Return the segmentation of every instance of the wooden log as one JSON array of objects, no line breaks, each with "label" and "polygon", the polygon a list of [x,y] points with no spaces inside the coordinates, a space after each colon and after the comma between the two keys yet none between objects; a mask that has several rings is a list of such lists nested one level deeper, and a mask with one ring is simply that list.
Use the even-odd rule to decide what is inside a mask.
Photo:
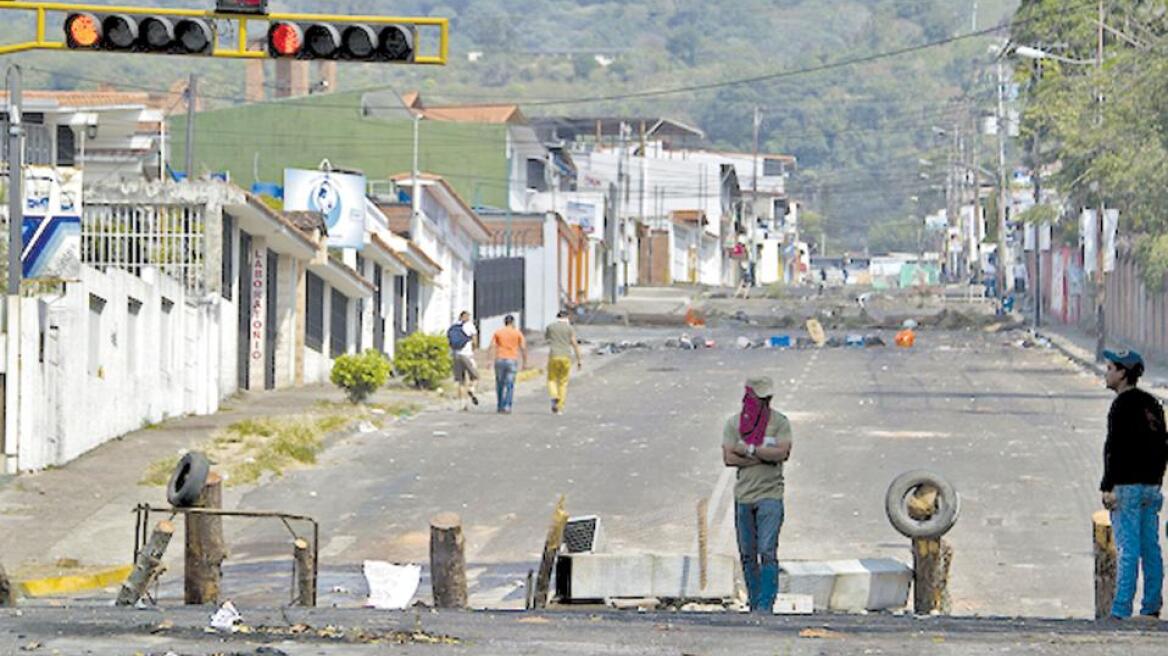
[{"label": "wooden log", "polygon": [[704,591],[708,582],[708,524],[707,520],[708,510],[708,498],[703,498],[698,502],[697,509],[698,550],[699,564],[700,589]]},{"label": "wooden log", "polygon": [[[188,514],[186,518],[184,594],[184,602],[189,605],[217,604],[219,600],[222,562],[226,557],[221,517],[208,515]],[[222,479],[216,472],[211,471],[195,508],[222,509]]]},{"label": "wooden log", "polygon": [[295,604],[304,607],[315,607],[317,599],[317,583],[315,567],[315,556],[308,541],[297,538],[294,542],[294,576],[296,588],[295,593]]},{"label": "wooden log", "polygon": [[948,587],[948,580],[952,554],[951,545],[939,538],[914,538],[912,542],[914,572],[913,595],[915,613],[919,615],[932,614],[949,614],[951,610],[951,602]]},{"label": "wooden log", "polygon": [[465,546],[460,517],[454,513],[441,513],[431,519],[430,553],[432,593],[434,608],[466,608],[468,598],[465,565]]},{"label": "wooden log", "polygon": [[549,592],[554,565],[562,542],[564,530],[569,517],[565,509],[565,498],[561,495],[553,513],[553,517],[546,538],[533,596],[533,608],[546,608],[548,602]]},{"label": "wooden log", "polygon": [[534,603],[534,585],[535,575],[534,570],[529,569],[526,577],[525,610],[529,610],[533,609]]},{"label": "wooden log", "polygon": [[2,565],[0,565],[0,607],[9,607],[15,605],[15,593],[10,581]]},{"label": "wooden log", "polygon": [[907,510],[910,517],[915,520],[920,521],[927,520],[932,517],[936,510],[937,499],[939,492],[934,486],[925,484],[918,487],[907,501]]},{"label": "wooden log", "polygon": [[162,559],[175,531],[173,524],[169,521],[164,520],[159,522],[151,534],[144,548],[139,551],[133,570],[120,589],[116,602],[117,606],[131,606],[137,603],[145,594],[148,587],[163,570]]},{"label": "wooden log", "polygon": [[1117,564],[1117,553],[1109,511],[1101,510],[1092,514],[1094,566],[1095,619],[1102,619],[1110,616],[1116,588]]}]

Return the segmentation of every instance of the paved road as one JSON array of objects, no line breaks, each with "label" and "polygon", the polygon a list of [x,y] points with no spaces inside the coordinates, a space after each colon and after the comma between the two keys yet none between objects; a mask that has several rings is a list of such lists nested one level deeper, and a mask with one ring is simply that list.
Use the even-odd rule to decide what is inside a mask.
[{"label": "paved road", "polygon": [[[482,655],[548,654],[634,656],[736,656],[743,654],[837,655],[950,656],[1019,653],[1047,656],[1100,656],[1120,653],[1135,656],[1163,654],[1164,628],[1130,623],[1115,627],[1079,621],[965,620],[879,616],[785,617],[755,618],[738,614],[534,613],[454,613],[315,610],[244,610],[244,620],[253,632],[230,635],[205,633],[208,612],[192,608],[163,611],[43,609],[24,610],[22,616],[0,610],[0,653],[49,653],[119,656],[129,653],[199,655],[215,654],[289,656],[357,654]],[[289,627],[300,625],[300,635],[290,637]],[[437,644],[422,642],[438,638],[448,641]]]},{"label": "paved road", "polygon": [[[537,559],[553,502],[563,493],[573,514],[600,514],[612,550],[692,551],[696,503],[703,496],[711,499],[714,550],[733,553],[731,473],[719,464],[719,427],[738,402],[744,376],[767,372],[780,383],[779,405],[792,419],[797,444],[788,471],[788,519],[782,534],[780,558],[909,557],[907,541],[892,530],[883,514],[882,497],[891,478],[908,469],[926,466],[946,474],[962,493],[962,517],[949,537],[956,550],[952,587],[956,613],[1088,618],[1092,612],[1089,514],[1096,508],[1100,445],[1109,393],[1052,351],[1014,347],[1011,335],[974,332],[924,332],[913,350],[882,348],[809,351],[738,350],[732,346],[700,351],[654,350],[586,359],[587,374],[573,381],[567,415],[551,417],[537,383],[524,388],[514,416],[500,417],[490,411],[429,413],[382,433],[353,437],[328,450],[316,470],[299,471],[244,496],[241,506],[306,512],[322,519],[323,601],[345,606],[362,602],[362,559],[427,562],[429,516],[448,509],[462,514],[474,596],[480,605],[521,605],[520,580]],[[270,575],[271,589],[286,595],[288,542],[280,526],[265,529],[252,525],[232,534],[234,572]],[[595,340],[622,337],[663,339],[666,332],[593,327],[584,332]],[[714,333],[721,345],[730,345],[738,333]]]}]

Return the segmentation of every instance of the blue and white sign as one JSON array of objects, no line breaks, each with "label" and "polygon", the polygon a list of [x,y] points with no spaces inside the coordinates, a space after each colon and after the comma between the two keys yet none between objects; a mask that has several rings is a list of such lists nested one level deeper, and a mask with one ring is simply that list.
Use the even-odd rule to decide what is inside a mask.
[{"label": "blue and white sign", "polygon": [[23,278],[74,281],[80,279],[80,269],[82,198],[82,174],[79,169],[59,167],[29,166],[26,170],[24,184],[25,205],[22,226],[22,262]]},{"label": "blue and white sign", "polygon": [[319,212],[324,215],[328,233],[328,246],[332,248],[351,248],[359,250],[364,247],[366,206],[365,198],[366,180],[365,176],[314,170],[286,169],[284,173],[284,210],[289,211],[308,211]]}]

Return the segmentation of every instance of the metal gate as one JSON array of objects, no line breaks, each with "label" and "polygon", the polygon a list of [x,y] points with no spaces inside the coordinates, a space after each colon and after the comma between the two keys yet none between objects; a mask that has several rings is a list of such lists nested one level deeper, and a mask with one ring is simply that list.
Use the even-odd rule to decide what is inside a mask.
[{"label": "metal gate", "polygon": [[521,313],[525,303],[524,275],[525,269],[525,261],[521,256],[476,260],[474,271],[475,288],[474,311],[476,318],[494,317],[510,313]]},{"label": "metal gate", "polygon": [[278,254],[268,249],[266,254],[265,343],[264,355],[265,359],[265,372],[264,389],[271,390],[276,389],[276,379],[278,324],[277,302],[279,297],[278,292]]},{"label": "metal gate", "polygon": [[[251,291],[253,270],[250,260],[251,254],[251,235],[240,229],[239,244],[239,282],[237,300],[238,321],[237,326],[237,384],[240,391],[248,390],[250,386],[251,308],[249,295]],[[234,281],[224,281],[224,284],[234,284]]]}]

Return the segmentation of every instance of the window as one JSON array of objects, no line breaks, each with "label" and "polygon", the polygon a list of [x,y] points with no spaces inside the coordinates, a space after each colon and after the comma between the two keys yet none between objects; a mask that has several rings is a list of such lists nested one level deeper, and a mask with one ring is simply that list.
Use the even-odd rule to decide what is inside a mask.
[{"label": "window", "polygon": [[172,370],[173,364],[173,350],[172,315],[174,304],[171,300],[163,298],[161,302],[160,341],[160,368],[164,373],[168,373]]},{"label": "window", "polygon": [[104,374],[101,364],[101,353],[102,317],[106,303],[104,299],[90,293],[89,300],[89,318],[88,353],[87,370],[89,375],[104,378]]},{"label": "window", "polygon": [[233,290],[235,283],[235,269],[234,264],[235,246],[235,218],[224,212],[222,224],[223,235],[222,244],[221,278],[222,297],[230,301],[233,297]]},{"label": "window", "polygon": [[341,293],[333,288],[331,295],[330,318],[330,356],[335,358],[345,353],[347,349],[347,335],[348,299]]},{"label": "window", "polygon": [[539,159],[530,158],[526,160],[526,189],[542,192],[549,190],[545,174],[545,163]]},{"label": "window", "polygon": [[785,167],[783,162],[781,159],[771,158],[765,158],[763,161],[763,177],[777,177],[782,176],[785,172]]},{"label": "window", "polygon": [[323,349],[324,313],[323,309],[324,293],[324,285],[323,280],[309,271],[306,275],[306,319],[305,342],[306,346],[320,353]]},{"label": "window", "polygon": [[137,376],[138,370],[139,352],[140,348],[138,338],[142,302],[131,297],[128,301],[125,348],[127,356],[127,373],[131,376]]}]

